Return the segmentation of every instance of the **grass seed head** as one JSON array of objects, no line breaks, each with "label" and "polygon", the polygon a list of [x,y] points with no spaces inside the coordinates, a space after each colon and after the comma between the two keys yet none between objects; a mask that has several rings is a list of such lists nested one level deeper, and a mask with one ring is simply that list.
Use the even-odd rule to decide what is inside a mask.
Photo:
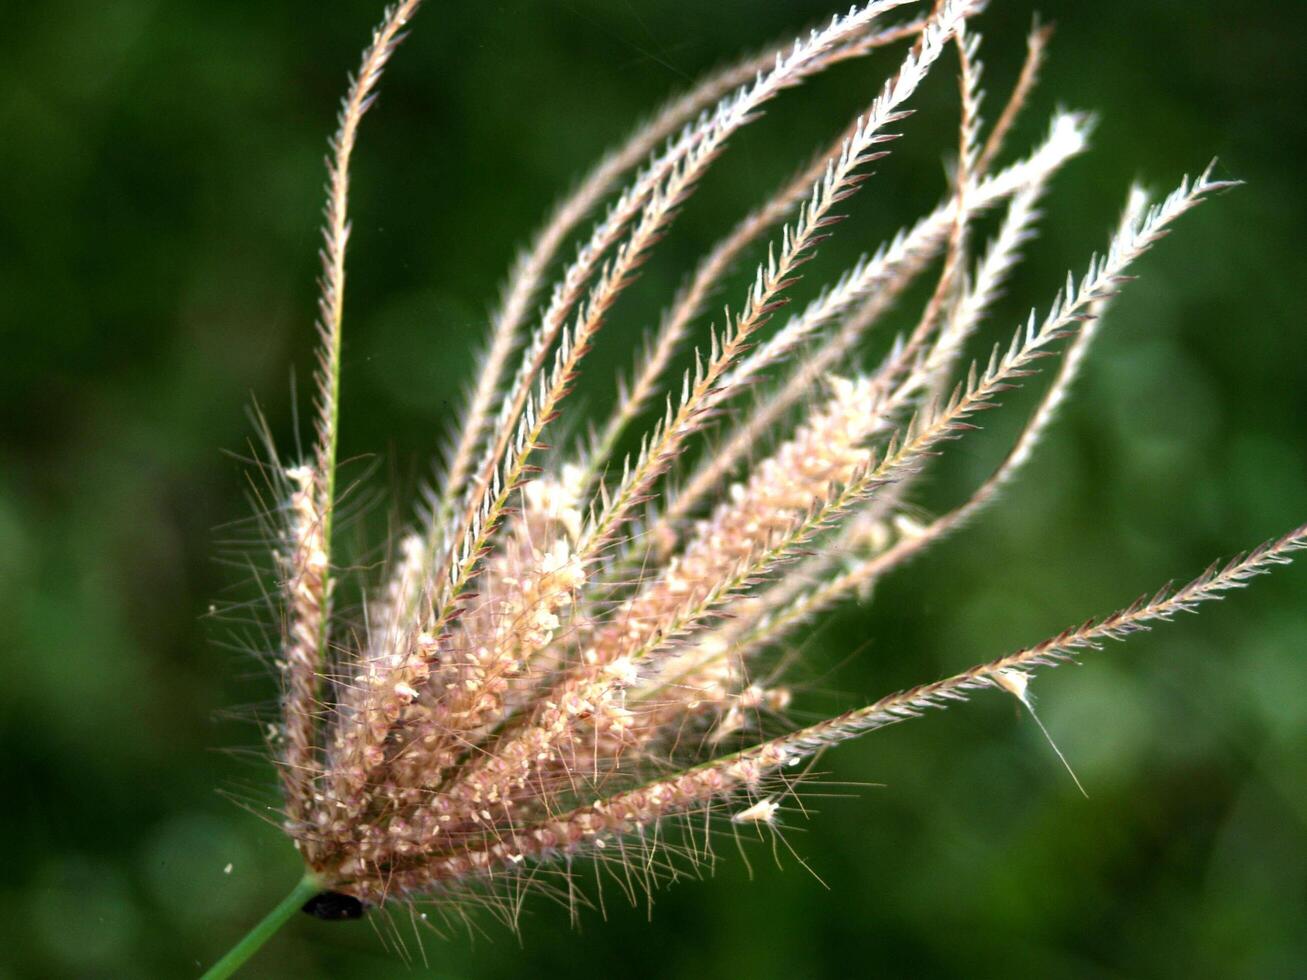
[{"label": "grass seed head", "polygon": [[[427,506],[391,548],[387,573],[354,616],[333,601],[348,570],[333,549],[350,161],[359,126],[417,0],[389,8],[345,96],[329,162],[315,444],[285,475],[284,529],[277,549],[282,601],[282,716],[270,739],[282,779],[285,827],[322,890],[304,910],[325,919],[357,918],[366,905],[422,897],[456,909],[461,898],[515,911],[497,899],[529,883],[550,892],[580,857],[631,864],[645,884],[672,873],[672,860],[707,861],[713,823],[773,826],[806,761],[825,747],[997,686],[1027,705],[1031,673],[1138,631],[1236,587],[1307,543],[1301,528],[1193,581],[999,658],[802,728],[788,721],[783,651],[802,625],[840,600],[865,595],[881,577],[967,521],[1019,473],[1066,394],[1109,301],[1129,279],[1131,266],[1186,212],[1226,184],[1206,171],[1151,207],[1136,190],[1105,250],[1003,344],[971,364],[964,353],[1038,226],[1038,203],[1061,166],[1086,148],[1091,119],[1061,110],[1028,156],[995,168],[1046,52],[1048,31],[1031,34],[1027,64],[991,129],[980,118],[977,0],[940,0],[924,13],[906,0],[871,0],[790,42],[716,73],[659,112],[577,184],[515,264],[492,324],[486,356]],[[568,397],[593,346],[623,341],[617,302],[726,144],[775,98],[828,67],[905,39],[910,43],[864,109],[830,145],[714,247],[675,296],[591,440],[572,451],[550,447],[558,428],[577,419]],[[838,276],[805,310],[785,312],[798,272],[839,228],[845,201],[875,184],[867,165],[886,155],[926,74],[945,65],[951,48],[962,82],[959,151],[941,206]],[[909,500],[914,481],[933,459],[1059,352],[1064,358],[1008,457],[961,507],[927,518]],[[865,336],[933,263],[942,270],[917,325],[865,373],[848,370]],[[706,304],[734,263],[761,254],[752,282],[712,327],[702,328]],[[602,201],[608,202],[551,289],[542,289],[546,272]],[[999,209],[995,237],[972,257],[972,225]],[[667,377],[676,350],[693,341],[693,365],[682,377]],[[618,459],[614,448],[643,424],[639,452]],[[660,391],[665,409],[646,421]]]}]

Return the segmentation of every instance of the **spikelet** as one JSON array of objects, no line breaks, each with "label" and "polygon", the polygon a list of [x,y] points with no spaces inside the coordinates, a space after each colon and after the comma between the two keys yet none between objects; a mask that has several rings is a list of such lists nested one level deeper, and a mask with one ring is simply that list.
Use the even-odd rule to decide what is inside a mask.
[{"label": "spikelet", "polygon": [[[1227,184],[1205,171],[1150,208],[1136,191],[1106,249],[998,347],[968,366],[968,350],[1036,227],[1040,201],[1063,164],[1087,148],[1089,117],[1059,110],[1040,145],[1017,163],[995,167],[1045,56],[1049,32],[1036,28],[1018,84],[986,134],[981,112],[978,0],[939,0],[919,19],[889,25],[885,17],[912,0],[871,0],[801,37],[724,70],[665,107],[577,185],[514,264],[460,425],[449,441],[445,479],[388,553],[393,556],[353,622],[331,602],[341,569],[332,552],[349,165],[358,127],[417,0],[390,8],[349,88],[329,159],[316,440],[305,461],[286,472],[285,521],[278,551],[284,611],[282,720],[272,744],[282,778],[284,824],[318,886],[344,900],[374,905],[429,897],[447,909],[540,882],[550,864],[640,854],[640,877],[651,883],[668,864],[653,854],[670,830],[720,818],[735,826],[776,829],[805,761],[822,748],[994,688],[1023,695],[1032,673],[1170,619],[1245,583],[1307,545],[1303,527],[1196,579],[1007,655],[803,728],[785,718],[793,697],[771,652],[820,611],[854,595],[979,514],[1022,470],[1065,399],[1105,310],[1136,262],[1188,211]],[[827,67],[910,38],[896,68],[837,139],[733,229],[694,269],[619,391],[615,410],[574,453],[549,447],[588,351],[611,335],[614,306],[711,165],[769,102]],[[800,269],[838,226],[840,204],[864,187],[925,77],[956,49],[962,108],[957,162],[940,206],[847,270],[798,313],[778,318]],[[962,505],[930,521],[910,516],[912,480],[984,413],[1060,353],[1063,361],[1007,457]],[[851,368],[865,336],[937,259],[941,269],[920,317],[867,372]],[[772,236],[747,292],[712,326],[699,319],[730,268]],[[629,458],[614,459],[616,449],[657,397],[666,405]],[[607,201],[551,290],[540,288],[566,242]],[[661,389],[676,350],[695,342],[694,364],[669,392]],[[975,219],[1000,208],[994,239],[971,253]]]}]

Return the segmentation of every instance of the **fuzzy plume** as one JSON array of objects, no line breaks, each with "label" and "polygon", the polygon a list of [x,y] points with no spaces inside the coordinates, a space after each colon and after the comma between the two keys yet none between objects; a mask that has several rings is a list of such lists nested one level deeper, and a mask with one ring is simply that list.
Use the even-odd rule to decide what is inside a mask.
[{"label": "fuzzy plume", "polygon": [[[977,0],[940,0],[920,19],[888,25],[885,17],[912,0],[871,0],[799,38],[724,70],[664,108],[577,185],[513,267],[461,425],[448,444],[446,478],[393,547],[386,575],[353,621],[331,603],[341,568],[332,551],[350,152],[382,71],[418,2],[390,8],[349,88],[329,157],[316,441],[306,460],[286,472],[285,523],[277,555],[283,583],[282,720],[273,740],[285,798],[284,825],[322,889],[363,902],[508,894],[583,856],[603,861],[636,852],[646,881],[667,872],[666,834],[724,813],[736,824],[774,824],[805,760],[824,747],[990,689],[1024,692],[1030,674],[1214,600],[1307,544],[1301,528],[1195,580],[1021,650],[802,729],[785,721],[791,696],[769,656],[800,622],[853,595],[972,518],[1020,473],[1066,395],[1109,301],[1131,277],[1131,268],[1185,213],[1226,184],[1205,171],[1151,207],[1135,192],[1105,250],[990,354],[967,366],[966,352],[1036,228],[1039,202],[1063,164],[1087,148],[1089,118],[1060,111],[1032,153],[1000,169],[994,165],[1043,61],[1049,32],[1033,31],[1025,70],[987,134],[981,116],[979,36],[968,28]],[[858,118],[709,252],[673,299],[606,421],[572,454],[549,446],[587,353],[610,332],[613,307],[728,141],[779,95],[832,65],[906,38],[912,43]],[[805,308],[774,324],[802,267],[837,228],[842,203],[869,184],[868,163],[884,155],[925,76],[953,56],[959,65],[961,122],[957,162],[941,205],[842,274]],[[1008,456],[967,502],[930,522],[908,516],[912,480],[1010,390],[1060,354],[1064,361]],[[865,374],[849,369],[861,341],[937,258],[942,268],[917,323]],[[716,327],[698,331],[699,316],[734,264],[770,234],[772,240],[747,289]],[[605,199],[608,204],[530,323],[531,308],[559,251]],[[611,457],[660,391],[667,406],[626,459]],[[669,392],[661,388],[677,348],[697,338],[693,366]],[[993,240],[970,255],[974,221],[1000,209]],[[678,852],[692,862],[705,853],[693,842]]]}]

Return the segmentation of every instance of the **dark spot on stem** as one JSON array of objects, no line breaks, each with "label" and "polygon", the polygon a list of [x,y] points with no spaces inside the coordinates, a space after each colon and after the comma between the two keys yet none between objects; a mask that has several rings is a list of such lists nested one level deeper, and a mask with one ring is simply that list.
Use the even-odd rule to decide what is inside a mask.
[{"label": "dark spot on stem", "polygon": [[301,907],[304,913],[323,920],[330,921],[356,920],[363,917],[365,909],[363,903],[353,896],[333,891],[322,891],[310,899]]}]

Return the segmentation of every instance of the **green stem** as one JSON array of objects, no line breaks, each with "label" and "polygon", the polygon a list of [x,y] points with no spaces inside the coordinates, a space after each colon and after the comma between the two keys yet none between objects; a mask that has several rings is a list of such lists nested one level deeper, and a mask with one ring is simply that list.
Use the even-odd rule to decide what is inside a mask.
[{"label": "green stem", "polygon": [[322,885],[312,875],[306,874],[290,893],[256,925],[212,967],[204,974],[201,980],[221,980],[230,976],[238,969],[311,898],[322,889]]}]

